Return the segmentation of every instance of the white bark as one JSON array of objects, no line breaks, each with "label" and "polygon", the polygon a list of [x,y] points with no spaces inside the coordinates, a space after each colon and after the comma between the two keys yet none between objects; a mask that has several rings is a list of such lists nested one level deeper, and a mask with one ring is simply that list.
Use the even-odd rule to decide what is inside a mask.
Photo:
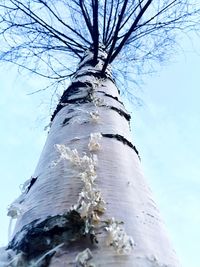
[{"label": "white bark", "polygon": [[[72,81],[89,82],[93,84],[93,101],[80,104],[68,104],[59,111],[54,119],[45,145],[33,177],[38,177],[28,193],[24,193],[21,198],[22,202],[18,200],[13,205],[15,211],[16,205],[19,215],[13,235],[22,230],[22,227],[37,219],[44,220],[49,216],[66,213],[73,205],[77,204],[79,194],[83,188],[83,184],[74,165],[68,160],[62,160],[55,145],[62,144],[71,149],[76,149],[81,156],[85,153],[89,156],[96,154],[98,158],[96,169],[97,178],[94,186],[100,190],[106,205],[106,210],[100,218],[100,222],[96,227],[98,244],[93,244],[85,239],[73,242],[69,246],[61,245],[52,258],[49,266],[53,267],[72,266],[90,266],[89,262],[93,262],[96,267],[110,266],[125,267],[176,267],[180,266],[175,253],[170,243],[158,210],[153,200],[151,191],[145,181],[139,158],[134,149],[127,144],[115,138],[108,138],[105,134],[119,135],[124,137],[127,141],[132,142],[128,120],[117,110],[127,113],[122,103],[116,100],[120,98],[116,86],[109,78],[100,80],[90,75],[85,75]],[[122,223],[127,235],[132,237],[134,241],[133,249],[129,255],[120,255],[110,246],[106,244],[108,233],[104,227],[98,228],[102,226],[102,222],[113,218]],[[100,141],[100,150],[93,152],[89,151],[88,145],[91,133],[99,133],[104,134]],[[93,259],[84,264],[77,263],[77,254],[88,248],[92,252]],[[101,60],[99,65],[93,68],[83,64],[77,74],[85,73],[90,69],[94,72],[100,68]],[[72,98],[79,98],[87,94],[86,88],[82,88],[79,94],[75,94]],[[68,119],[66,126],[62,123]],[[86,254],[86,258],[92,255]]]}]

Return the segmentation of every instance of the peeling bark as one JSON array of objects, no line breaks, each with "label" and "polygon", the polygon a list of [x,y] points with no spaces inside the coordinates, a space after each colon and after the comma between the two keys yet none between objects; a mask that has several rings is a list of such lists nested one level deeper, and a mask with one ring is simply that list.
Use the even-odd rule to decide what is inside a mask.
[{"label": "peeling bark", "polygon": [[22,228],[20,232],[18,232],[9,244],[8,249],[14,250],[18,253],[22,251],[28,260],[32,259],[50,250],[51,250],[59,244],[64,243],[68,245],[71,241],[77,240],[81,237],[85,235],[85,221],[81,218],[79,213],[73,210],[66,214],[46,217],[46,219],[41,222],[39,219],[33,221],[27,225]]}]

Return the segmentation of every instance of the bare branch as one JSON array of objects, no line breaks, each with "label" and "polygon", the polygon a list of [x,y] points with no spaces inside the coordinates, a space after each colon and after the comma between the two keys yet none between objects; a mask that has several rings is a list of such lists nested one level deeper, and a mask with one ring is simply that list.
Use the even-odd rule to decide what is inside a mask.
[{"label": "bare branch", "polygon": [[[103,47],[107,55],[101,73],[105,72],[109,64],[115,62],[117,67],[122,73],[126,69],[132,68],[134,61],[134,68],[140,71],[146,68],[147,62],[162,61],[172,49],[170,49],[175,43],[175,36],[178,31],[182,31],[197,30],[199,26],[200,4],[193,5],[193,0],[133,0],[40,0],[0,0],[0,37],[1,41],[0,56],[0,60],[13,63],[19,66],[43,77],[55,79],[63,79],[73,72],[79,61],[83,59],[85,51],[89,49],[93,52],[93,60],[87,64],[95,65],[98,61],[99,52],[99,47]],[[153,68],[152,62],[148,64]],[[69,68],[72,64],[73,68]]]},{"label": "bare branch", "polygon": [[115,31],[112,41],[111,47],[110,47],[107,58],[106,57],[105,63],[102,69],[102,73],[104,73],[109,63],[113,52],[115,47],[115,45],[117,41],[118,32],[121,25],[122,21],[126,8],[128,4],[128,0],[124,0],[124,3],[121,10],[118,20]]},{"label": "bare branch", "polygon": [[111,26],[109,31],[108,29],[107,38],[105,42],[105,46],[106,48],[109,47],[110,43],[112,42],[113,34],[117,20],[117,18],[116,20],[118,12],[120,1],[118,0],[117,4],[115,8],[115,13],[113,17],[113,23],[112,28]]},{"label": "bare branch", "polygon": [[99,35],[98,18],[98,0],[92,0],[93,19],[93,37],[94,53],[94,65],[98,64],[97,63],[98,53],[99,39]]},{"label": "bare branch", "polygon": [[53,17],[54,15],[56,19],[66,27],[69,29],[79,37],[85,42],[90,45],[92,44],[79,33],[73,28],[69,25],[65,23],[62,19],[57,16],[56,14],[50,7],[47,3],[48,2],[42,1],[44,0],[39,0],[46,8],[47,6],[47,8],[53,15]]},{"label": "bare branch", "polygon": [[87,10],[87,9],[84,4],[84,0],[79,0],[80,7],[82,12],[82,14],[85,20],[85,22],[90,33],[93,40],[93,38],[92,24]]},{"label": "bare branch", "polygon": [[132,25],[128,31],[125,35],[123,39],[113,54],[110,59],[110,61],[111,63],[114,59],[119,53],[122,48],[123,47],[130,36],[135,29],[138,23],[142,17],[145,12],[148,8],[152,2],[154,0],[148,0],[146,4],[144,6],[140,11]]}]

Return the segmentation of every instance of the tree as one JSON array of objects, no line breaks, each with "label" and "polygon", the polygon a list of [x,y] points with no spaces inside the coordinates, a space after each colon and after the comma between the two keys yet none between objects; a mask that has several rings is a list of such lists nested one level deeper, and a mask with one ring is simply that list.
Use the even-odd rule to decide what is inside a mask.
[{"label": "tree", "polygon": [[171,0],[160,1],[146,0],[133,1],[129,0],[120,1],[76,0],[69,1],[59,0],[22,0],[1,1],[1,32],[3,47],[0,58],[5,61],[14,63],[52,81],[50,86],[57,86],[71,77],[71,83],[64,92],[51,118],[51,128],[44,148],[34,174],[23,186],[21,196],[11,204],[8,213],[9,217],[18,219],[12,238],[6,249],[2,249],[1,266],[142,266],[180,266],[169,241],[150,191],[143,177],[138,151],[132,142],[129,128],[130,116],[122,103],[112,75],[112,69],[118,69],[118,74],[129,71],[134,64],[140,67],[154,60],[160,60],[172,46],[176,31],[194,27],[197,21],[195,16],[199,14],[199,9],[187,1]]}]

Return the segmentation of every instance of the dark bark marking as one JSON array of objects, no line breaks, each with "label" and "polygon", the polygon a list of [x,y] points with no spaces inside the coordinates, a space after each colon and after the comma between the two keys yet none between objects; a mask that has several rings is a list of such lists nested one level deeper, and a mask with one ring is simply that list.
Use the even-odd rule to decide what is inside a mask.
[{"label": "dark bark marking", "polygon": [[96,92],[102,93],[106,96],[111,98],[117,101],[124,106],[123,102],[122,102],[117,98],[119,97],[115,97],[111,95],[106,93],[103,91],[98,91]]},{"label": "dark bark marking", "polygon": [[123,143],[123,144],[127,145],[134,150],[137,155],[139,159],[141,159],[139,155],[139,153],[135,146],[123,136],[118,134],[103,134],[102,132],[102,136],[108,138],[113,138]]},{"label": "dark bark marking", "polygon": [[68,114],[74,112],[74,109],[69,109],[68,112]]},{"label": "dark bark marking", "polygon": [[52,122],[58,112],[66,105],[63,104],[78,103],[85,103],[89,101],[90,101],[90,94],[91,89],[89,90],[88,91],[88,95],[85,97],[78,98],[72,99],[68,99],[71,97],[69,96],[74,96],[80,92],[80,87],[83,88],[83,87],[87,89],[88,87],[91,88],[92,88],[92,84],[88,82],[84,82],[76,81],[78,82],[73,82],[64,92],[53,114],[51,118],[51,120]]},{"label": "dark bark marking", "polygon": [[65,118],[62,124],[62,126],[68,125],[70,120],[73,118],[71,117],[69,118]]},{"label": "dark bark marking", "polygon": [[50,120],[52,122],[55,117],[59,111],[63,108],[63,107],[64,106],[59,103],[53,113]]},{"label": "dark bark marking", "polygon": [[151,216],[149,217],[156,218],[154,216],[148,213],[145,214],[149,216]]},{"label": "dark bark marking", "polygon": [[38,267],[45,267],[49,266],[50,263],[53,256],[55,255],[56,251],[54,251],[50,253],[45,256],[39,263],[40,264],[36,266]]},{"label": "dark bark marking", "polygon": [[130,122],[131,116],[131,115],[127,113],[122,110],[112,106],[108,108],[110,108],[110,109],[115,111],[119,113],[121,116],[125,117],[125,119],[129,122]]},{"label": "dark bark marking", "polygon": [[98,79],[110,79],[114,84],[114,82],[113,78],[109,75],[105,73],[103,73],[99,71],[91,72],[93,71],[87,71],[87,72],[80,74],[75,75],[74,77],[77,78],[85,76],[93,76]]},{"label": "dark bark marking", "polygon": [[73,95],[73,96],[77,93],[79,93],[80,89],[78,88],[82,87],[86,88],[88,87],[92,87],[92,84],[88,82],[84,82],[76,81],[77,82],[72,82],[70,86],[66,89],[68,90],[65,90],[61,98],[61,101],[62,99],[64,104],[65,102],[63,101],[68,100],[69,97]]},{"label": "dark bark marking", "polygon": [[110,106],[102,105],[102,107],[106,107],[117,112],[120,116],[122,116],[129,122],[130,122],[131,116],[131,115],[125,112],[124,111],[113,106]]},{"label": "dark bark marking", "polygon": [[27,188],[27,192],[25,193],[28,193],[30,189],[36,181],[38,177],[30,177],[32,178]]},{"label": "dark bark marking", "polygon": [[98,55],[98,58],[97,63],[96,61],[94,65],[94,61],[93,57],[92,59],[90,58],[83,63],[85,64],[82,64],[82,63],[88,55],[86,54],[87,55],[83,56],[80,62],[80,66],[76,71],[80,70],[81,68],[85,66],[90,65],[93,67],[97,64],[98,64],[99,60],[105,61],[106,57],[105,59],[105,56]]},{"label": "dark bark marking", "polygon": [[80,214],[76,210],[72,210],[66,214],[47,217],[44,221],[40,222],[38,219],[23,227],[21,231],[17,233],[8,245],[7,249],[11,249],[18,252],[23,252],[28,260],[36,257],[52,249],[58,245],[62,243],[69,244],[69,242],[80,239],[81,237],[86,235],[85,231],[86,225],[85,220],[81,218]]},{"label": "dark bark marking", "polygon": [[[85,64],[81,64],[80,62],[80,66],[77,68],[76,72],[80,70],[81,70],[82,67],[87,66],[95,67],[99,62],[99,61],[98,59],[96,63],[94,60],[95,59],[88,59],[88,60],[83,63]],[[98,58],[100,59],[99,56]]]},{"label": "dark bark marking", "polygon": [[63,105],[63,102],[60,101],[60,102],[57,106],[51,118],[51,122],[52,122],[59,111],[68,104],[82,104],[87,103],[92,101],[91,98],[90,94],[88,94],[88,96],[80,98],[77,98],[72,100],[68,100],[66,104],[65,102],[66,105]]}]

